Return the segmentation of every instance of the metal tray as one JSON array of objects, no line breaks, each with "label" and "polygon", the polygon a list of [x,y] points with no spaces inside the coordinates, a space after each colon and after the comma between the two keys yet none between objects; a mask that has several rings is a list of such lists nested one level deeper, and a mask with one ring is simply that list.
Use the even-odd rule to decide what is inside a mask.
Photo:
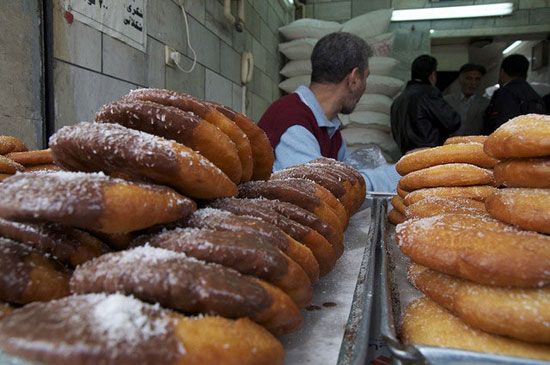
[{"label": "metal tray", "polygon": [[402,344],[397,336],[401,315],[409,302],[424,295],[411,285],[407,279],[406,270],[409,260],[399,249],[395,242],[395,226],[388,223],[386,218],[387,206],[387,201],[378,205],[381,210],[377,215],[382,218],[378,223],[380,231],[378,236],[379,240],[377,244],[377,257],[380,274],[376,277],[379,281],[378,292],[377,314],[380,318],[380,335],[387,345],[395,363],[463,364],[497,364],[548,365],[550,362],[524,358],[448,348],[422,345]]},{"label": "metal tray", "polygon": [[345,250],[331,273],[321,279],[314,286],[314,300],[303,312],[304,318],[304,325],[299,331],[282,337],[281,341],[286,351],[286,364],[365,364],[367,359],[370,322],[374,288],[375,251],[376,247],[380,209],[376,208],[376,199],[367,199],[362,210],[351,217],[349,226],[344,235]]}]

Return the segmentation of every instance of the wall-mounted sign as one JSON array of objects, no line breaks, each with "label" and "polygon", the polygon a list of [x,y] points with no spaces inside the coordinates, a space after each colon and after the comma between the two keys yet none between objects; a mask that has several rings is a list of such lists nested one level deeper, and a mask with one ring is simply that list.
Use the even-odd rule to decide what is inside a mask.
[{"label": "wall-mounted sign", "polygon": [[73,14],[75,19],[111,36],[116,38],[144,52],[146,51],[147,32],[146,29],[146,16],[147,0],[65,0],[65,9]]}]

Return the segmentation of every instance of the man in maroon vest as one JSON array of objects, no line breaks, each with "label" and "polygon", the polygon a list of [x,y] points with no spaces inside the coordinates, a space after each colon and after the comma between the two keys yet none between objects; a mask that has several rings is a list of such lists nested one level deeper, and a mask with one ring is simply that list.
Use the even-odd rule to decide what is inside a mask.
[{"label": "man in maroon vest", "polygon": [[[284,96],[273,103],[265,112],[258,124],[266,133],[274,149],[275,154],[274,171],[288,166],[307,162],[322,156],[345,161],[349,152],[339,130],[340,126],[337,113],[350,114],[365,91],[369,73],[368,60],[370,49],[364,40],[350,33],[338,32],[327,35],[319,40],[315,46],[311,56],[312,68],[310,88],[302,85],[294,93]],[[360,169],[366,181],[368,190],[381,191],[394,191],[400,176],[396,173],[393,165],[385,165],[375,168]]]}]

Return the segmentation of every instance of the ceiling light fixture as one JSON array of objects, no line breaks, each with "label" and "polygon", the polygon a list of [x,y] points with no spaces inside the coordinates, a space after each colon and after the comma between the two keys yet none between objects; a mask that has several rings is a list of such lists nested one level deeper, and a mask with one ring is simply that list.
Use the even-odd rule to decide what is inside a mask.
[{"label": "ceiling light fixture", "polygon": [[391,21],[395,22],[400,21],[428,20],[435,19],[442,19],[465,18],[478,17],[499,16],[511,14],[513,11],[514,7],[512,2],[505,2],[507,3],[487,4],[479,5],[461,6],[439,7],[428,8],[406,9],[394,10],[392,14]]},{"label": "ceiling light fixture", "polygon": [[502,51],[502,54],[505,55],[511,52],[517,48],[519,47],[522,42],[521,40],[517,40],[514,42]]}]

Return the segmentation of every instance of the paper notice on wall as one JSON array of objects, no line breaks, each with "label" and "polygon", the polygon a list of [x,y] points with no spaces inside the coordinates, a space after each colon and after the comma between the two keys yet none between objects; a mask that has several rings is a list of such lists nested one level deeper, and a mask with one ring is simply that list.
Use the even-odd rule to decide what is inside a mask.
[{"label": "paper notice on wall", "polygon": [[75,19],[96,29],[122,41],[144,52],[146,51],[147,32],[146,29],[146,16],[147,0],[65,0],[65,9],[73,14]]}]

